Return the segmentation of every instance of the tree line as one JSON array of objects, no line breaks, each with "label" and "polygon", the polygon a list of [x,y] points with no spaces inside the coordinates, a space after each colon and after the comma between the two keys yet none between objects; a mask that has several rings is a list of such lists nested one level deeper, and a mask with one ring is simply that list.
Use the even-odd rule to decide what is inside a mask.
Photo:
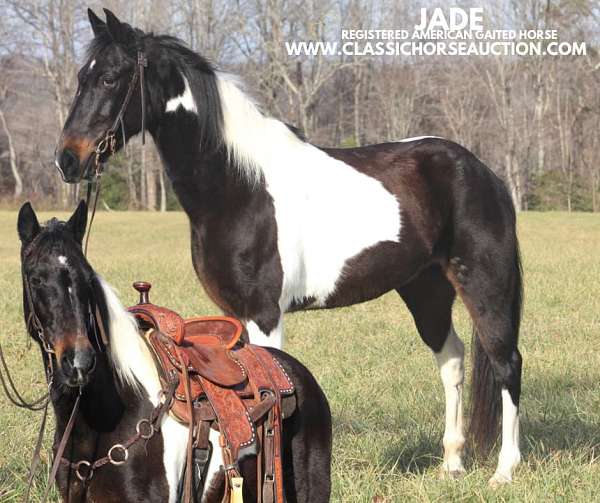
[{"label": "tree line", "polygon": [[[285,41],[339,41],[342,29],[386,29],[409,28],[417,23],[422,2],[385,0],[109,0],[102,3],[77,0],[0,0],[3,15],[0,19],[0,205],[11,208],[26,197],[45,207],[70,207],[80,195],[79,188],[63,184],[54,166],[53,151],[78,83],[76,75],[91,35],[86,13],[88,5],[98,11],[107,6],[126,21],[145,30],[176,35],[225,70],[240,74],[265,111],[300,128],[312,143],[325,146],[353,146],[430,134],[451,139],[470,149],[505,181],[518,209],[600,211],[600,53],[600,4],[595,0],[512,0],[483,2],[487,29],[557,29],[561,40],[586,42],[587,53],[580,56],[469,56],[368,57],[339,55],[291,56],[286,51]],[[139,140],[135,140],[109,164],[101,205],[108,209],[135,209],[164,210],[178,207],[152,143],[142,150]],[[441,3],[429,2],[428,7],[445,6]]]}]

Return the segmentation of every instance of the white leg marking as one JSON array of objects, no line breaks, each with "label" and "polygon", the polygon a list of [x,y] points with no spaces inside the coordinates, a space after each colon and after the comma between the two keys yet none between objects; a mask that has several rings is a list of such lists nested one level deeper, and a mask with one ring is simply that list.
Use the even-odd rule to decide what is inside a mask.
[{"label": "white leg marking", "polygon": [[502,443],[499,458],[498,466],[494,475],[490,481],[490,485],[496,485],[512,481],[512,473],[514,469],[519,463],[521,459],[519,444],[519,421],[518,408],[513,402],[507,389],[502,388]]},{"label": "white leg marking", "polygon": [[282,349],[283,345],[283,317],[280,317],[277,327],[271,331],[268,335],[261,331],[257,324],[253,321],[246,322],[246,327],[251,343],[257,345]]},{"label": "white leg marking", "polygon": [[462,406],[462,392],[464,377],[464,346],[451,325],[448,336],[440,352],[435,354],[444,388],[446,401],[446,409],[445,430],[443,439],[444,451],[443,469],[446,474],[454,477],[464,473],[464,467],[462,461],[462,456],[465,440],[463,429]]},{"label": "white leg marking", "polygon": [[188,430],[187,426],[180,423],[168,415],[162,421],[161,432],[163,439],[163,462],[169,489],[169,503],[176,503],[179,484],[180,479],[182,475],[186,459],[188,436]]}]

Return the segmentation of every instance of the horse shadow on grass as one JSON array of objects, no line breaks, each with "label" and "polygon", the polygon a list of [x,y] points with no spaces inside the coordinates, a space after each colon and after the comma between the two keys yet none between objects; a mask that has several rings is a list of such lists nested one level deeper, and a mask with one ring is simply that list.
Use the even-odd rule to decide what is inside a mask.
[{"label": "horse shadow on grass", "polygon": [[[598,401],[594,399],[597,383],[592,378],[574,379],[565,376],[539,375],[525,381],[521,405],[521,451],[523,459],[533,458],[539,461],[550,458],[561,452],[577,457],[583,463],[591,462],[600,456],[600,418],[596,409]],[[391,443],[378,457],[382,465],[392,467],[395,472],[420,475],[432,468],[439,467],[442,462],[443,415],[438,423],[411,428],[408,421],[400,428],[398,440]],[[465,463],[467,470],[486,466],[493,467],[497,463],[500,442],[500,436],[487,457],[476,460],[467,440]],[[401,410],[399,418],[379,417],[367,423],[370,433],[386,435],[404,423]],[[336,429],[344,434],[362,434],[350,410],[335,415]],[[575,399],[569,390],[575,390],[583,395]],[[553,398],[544,401],[545,395]],[[465,409],[468,414],[468,400]]]},{"label": "horse shadow on grass", "polygon": [[398,422],[388,416],[360,420],[361,415],[357,411],[345,410],[334,413],[334,435],[342,436],[347,435],[358,437],[365,435],[372,435],[384,437],[397,430],[400,438],[391,442],[389,446],[385,448],[379,458],[378,462],[398,472],[420,474],[429,468],[441,464],[442,442],[441,422],[437,425],[428,425],[422,428],[417,426],[413,429],[406,427],[398,428]]}]

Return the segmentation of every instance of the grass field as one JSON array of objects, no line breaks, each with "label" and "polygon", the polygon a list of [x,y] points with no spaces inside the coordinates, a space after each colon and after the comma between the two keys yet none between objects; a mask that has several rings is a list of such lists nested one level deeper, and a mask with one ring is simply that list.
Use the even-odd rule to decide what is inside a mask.
[{"label": "grass field", "polygon": [[[495,467],[496,452],[484,464],[468,460],[468,474],[459,481],[439,480],[444,403],[442,387],[430,352],[419,339],[406,309],[394,293],[372,302],[346,309],[294,314],[286,318],[286,350],[300,359],[313,371],[330,400],[334,421],[333,501],[369,502],[377,495],[392,501],[462,501],[585,502],[600,501],[600,219],[599,215],[550,213],[521,215],[519,225],[525,274],[525,305],[521,336],[524,371],[521,430],[523,459],[513,484],[493,491],[486,484]],[[191,266],[187,221],[183,214],[105,213],[98,215],[90,246],[90,262],[117,289],[126,305],[137,300],[129,284],[137,278],[153,282],[153,300],[189,315],[217,312],[202,291]],[[21,387],[31,396],[44,390],[43,374],[38,350],[27,346],[22,317],[16,213],[0,211],[0,337]],[[20,501],[39,419],[36,415],[12,408],[0,395],[0,501]],[[462,305],[455,306],[455,326],[465,342],[470,345],[470,324]],[[37,495],[44,481],[40,476]],[[471,361],[467,358],[467,378]]]}]

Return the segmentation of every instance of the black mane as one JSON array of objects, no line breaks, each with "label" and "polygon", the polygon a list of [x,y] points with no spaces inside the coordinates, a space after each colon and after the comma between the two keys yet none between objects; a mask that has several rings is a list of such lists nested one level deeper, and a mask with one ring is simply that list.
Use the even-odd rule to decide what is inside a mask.
[{"label": "black mane", "polygon": [[[163,107],[169,97],[180,95],[184,89],[184,84],[180,76],[184,76],[188,81],[199,112],[196,117],[200,144],[204,152],[212,152],[222,147],[223,116],[216,78],[216,67],[207,59],[192,50],[184,41],[170,35],[156,35],[131,28],[132,37],[128,44],[118,44],[134,62],[137,58],[137,51],[143,51],[148,59],[146,90],[149,97],[147,110],[150,118],[160,116],[161,110],[152,110],[151,107]],[[107,48],[115,44],[108,30],[101,30],[89,43],[86,53],[87,60],[96,58]]]}]

